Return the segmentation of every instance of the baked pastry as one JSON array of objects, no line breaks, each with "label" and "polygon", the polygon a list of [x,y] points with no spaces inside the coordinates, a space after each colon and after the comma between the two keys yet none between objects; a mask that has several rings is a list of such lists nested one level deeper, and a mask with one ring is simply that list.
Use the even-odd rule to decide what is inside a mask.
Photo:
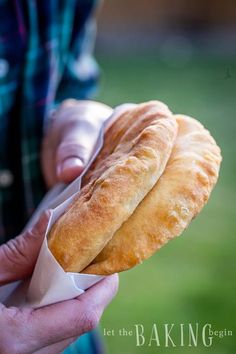
[{"label": "baked pastry", "polygon": [[151,101],[137,106],[124,112],[110,127],[106,133],[104,146],[95,163],[96,168],[91,175],[88,173],[85,179],[85,183],[79,194],[66,211],[56,222],[49,233],[48,242],[49,248],[56,259],[66,272],[79,272],[88,266],[102,250],[125,221],[131,216],[138,205],[155,184],[163,172],[173,147],[177,131],[177,124],[167,106],[157,101]]},{"label": "baked pastry", "polygon": [[[178,124],[178,135],[169,160],[161,177],[152,189],[145,197],[137,207],[133,213],[114,234],[112,238],[98,255],[82,273],[91,274],[101,274],[106,275],[126,270],[140,263],[149,257],[168,241],[181,234],[206,203],[217,180],[221,158],[220,150],[208,131],[195,119],[182,115],[176,115],[175,118]],[[96,163],[89,173],[91,178],[92,174],[96,172]]]}]

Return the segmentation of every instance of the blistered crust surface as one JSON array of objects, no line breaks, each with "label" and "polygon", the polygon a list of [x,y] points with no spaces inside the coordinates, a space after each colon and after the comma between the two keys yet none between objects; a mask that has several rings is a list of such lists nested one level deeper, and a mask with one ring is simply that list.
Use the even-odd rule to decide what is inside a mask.
[{"label": "blistered crust surface", "polygon": [[156,183],[163,171],[169,158],[177,132],[177,125],[170,112],[164,104],[156,101],[152,101],[141,105],[124,113],[111,125],[106,134],[103,148],[84,180],[84,187],[68,209],[53,226],[48,237],[48,244],[52,253],[65,271],[79,272],[91,263],[93,259],[97,256],[110,240],[114,234],[132,214],[137,206]]},{"label": "blistered crust surface", "polygon": [[176,115],[175,118],[178,124],[178,134],[170,158],[162,175],[152,189],[146,196],[128,219],[116,232],[113,237],[94,260],[83,272],[95,274],[110,274],[126,270],[140,263],[149,257],[168,241],[181,234],[206,203],[217,180],[221,158],[220,150],[208,131],[195,119],[181,115]]}]

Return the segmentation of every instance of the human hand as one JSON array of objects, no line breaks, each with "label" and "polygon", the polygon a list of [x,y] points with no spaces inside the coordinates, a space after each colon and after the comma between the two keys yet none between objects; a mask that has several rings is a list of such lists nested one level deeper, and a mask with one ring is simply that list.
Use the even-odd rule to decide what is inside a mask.
[{"label": "human hand", "polygon": [[98,102],[92,101],[79,101],[72,99],[68,99],[62,103],[53,115],[52,121],[47,131],[43,141],[41,156],[42,168],[45,180],[49,188],[59,182],[69,183],[81,174],[93,151],[94,146],[98,137],[99,132],[104,121],[111,115],[112,111],[110,107]]},{"label": "human hand", "polygon": [[[23,354],[29,353],[46,354],[56,354],[63,350],[78,337],[82,334],[96,327],[105,308],[116,294],[118,286],[118,275],[112,275],[102,280],[75,299],[62,302],[34,310],[28,307],[23,308],[7,307],[0,303],[0,353]],[[29,231],[8,242],[8,243],[0,247],[0,285],[13,281],[23,279],[31,274],[39,251],[43,240],[43,237],[50,214],[49,211],[42,216],[34,227]]]}]

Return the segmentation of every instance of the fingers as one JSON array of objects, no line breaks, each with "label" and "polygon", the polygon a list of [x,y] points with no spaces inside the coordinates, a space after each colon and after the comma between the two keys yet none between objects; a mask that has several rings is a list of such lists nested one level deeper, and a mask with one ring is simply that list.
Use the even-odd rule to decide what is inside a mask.
[{"label": "fingers", "polygon": [[60,142],[57,147],[56,156],[56,165],[57,179],[62,182],[67,183],[72,181],[81,174],[85,166],[88,162],[91,156],[101,128],[101,123],[96,122],[96,115],[93,120],[85,111],[83,117],[76,116],[78,113],[70,111],[71,117],[71,121],[67,120],[66,124],[63,129],[63,132],[60,138]]},{"label": "fingers", "polygon": [[[67,127],[63,135],[62,140],[57,150],[56,164],[57,166],[57,176],[59,180],[65,183],[68,183],[72,181],[81,174],[85,165],[87,164],[91,155],[93,151],[94,146],[97,140],[101,125],[100,123],[99,129],[97,124],[90,118],[92,117],[87,117],[87,119],[81,120],[77,120],[76,123],[71,122]],[[108,124],[111,125],[113,121],[117,119],[117,117],[126,111],[137,106],[134,104],[124,104],[115,108],[114,112],[111,119]]]},{"label": "fingers", "polygon": [[20,309],[13,307],[6,308],[5,306],[0,307],[0,353],[21,353],[54,354],[62,350],[73,341],[82,334],[91,330],[96,327],[105,308],[116,294],[118,287],[118,276],[115,274],[105,278],[85,292],[85,293],[76,299],[66,301],[35,310],[28,308],[24,308]]},{"label": "fingers", "polygon": [[68,156],[66,159],[61,162],[58,163],[57,168],[57,173],[58,179],[65,183],[68,183],[72,181],[79,176],[82,172],[84,168],[84,164],[80,157],[76,157]]},{"label": "fingers", "polygon": [[96,327],[105,308],[116,294],[118,287],[118,276],[115,274],[104,279],[86,291],[86,292],[76,299],[67,301],[53,305],[47,306],[41,309],[36,310],[32,312],[32,317],[30,323],[30,338],[34,338],[35,347],[42,345],[47,346],[53,343],[65,340],[69,338],[76,337],[95,328]]},{"label": "fingers", "polygon": [[54,186],[58,181],[57,180],[56,172],[55,155],[55,151],[56,147],[54,145],[54,138],[50,135],[52,134],[47,134],[44,138],[42,145],[41,154],[41,165],[43,174],[47,187],[50,188]]},{"label": "fingers", "polygon": [[76,125],[72,130],[65,132],[59,145],[57,149],[56,158],[56,162],[57,176],[58,180],[65,183],[69,183],[79,176],[88,162],[99,134],[99,130],[96,130],[92,125],[87,122],[78,121]]},{"label": "fingers", "polygon": [[[33,310],[29,308],[21,309],[15,307],[11,307],[7,308],[1,304],[0,313],[0,353],[5,354],[12,353],[10,354],[20,353],[49,354],[54,354],[59,353],[67,347],[77,339],[77,337],[73,337],[61,340],[54,342],[53,341],[46,347],[43,342],[39,343],[38,338],[31,336],[30,320],[32,311]],[[40,332],[42,328],[38,327],[38,332]]]},{"label": "fingers", "polygon": [[109,117],[112,112],[111,108],[101,103],[92,101],[79,101],[71,99],[63,102],[54,114],[54,117],[43,142],[41,158],[43,172],[47,185],[50,187],[59,181],[67,184],[80,175],[85,165],[88,161],[91,155],[101,127],[104,121]]},{"label": "fingers", "polygon": [[0,279],[0,285],[17,280],[24,279],[32,273],[44,236],[50,215],[50,211],[47,211],[42,214],[37,222],[32,229],[10,241],[0,247],[0,262],[1,266]]},{"label": "fingers", "polygon": [[95,306],[100,306],[104,309],[110,302],[114,296],[115,296],[118,290],[119,280],[118,274],[112,274],[114,275],[108,276],[103,279],[98,283],[91,287],[84,293],[77,298],[78,301],[86,305],[88,303],[92,306],[97,307]]}]

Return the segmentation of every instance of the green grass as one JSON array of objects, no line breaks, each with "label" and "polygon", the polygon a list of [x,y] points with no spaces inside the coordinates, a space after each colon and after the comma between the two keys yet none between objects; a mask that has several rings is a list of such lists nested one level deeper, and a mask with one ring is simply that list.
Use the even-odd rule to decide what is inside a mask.
[{"label": "green grass", "polygon": [[[153,57],[140,57],[138,58],[100,58],[99,62],[103,70],[102,88],[98,98],[113,106],[125,102],[139,102],[155,99],[164,100],[175,113],[184,113],[197,118],[209,129],[222,149],[223,160],[219,182],[213,193],[207,206],[184,234],[171,242],[150,259],[134,269],[120,274],[120,289],[116,298],[104,313],[101,329],[115,329],[115,336],[105,336],[109,353],[113,354],[160,353],[195,353],[232,354],[236,352],[235,336],[218,339],[214,339],[212,347],[206,348],[201,344],[197,347],[187,347],[165,348],[163,342],[161,347],[150,346],[136,347],[134,336],[119,336],[117,332],[119,328],[134,330],[134,324],[140,323],[144,325],[148,337],[153,323],[158,323],[160,330],[163,323],[173,323],[177,325],[181,323],[211,323],[214,329],[226,329],[235,331],[236,298],[235,293],[235,272],[236,220],[235,205],[236,191],[235,187],[236,169],[236,96],[236,63],[229,60],[198,59],[193,60],[183,67],[171,67]],[[172,336],[179,343],[179,338],[177,334]],[[230,75],[228,79],[227,70]]]}]

